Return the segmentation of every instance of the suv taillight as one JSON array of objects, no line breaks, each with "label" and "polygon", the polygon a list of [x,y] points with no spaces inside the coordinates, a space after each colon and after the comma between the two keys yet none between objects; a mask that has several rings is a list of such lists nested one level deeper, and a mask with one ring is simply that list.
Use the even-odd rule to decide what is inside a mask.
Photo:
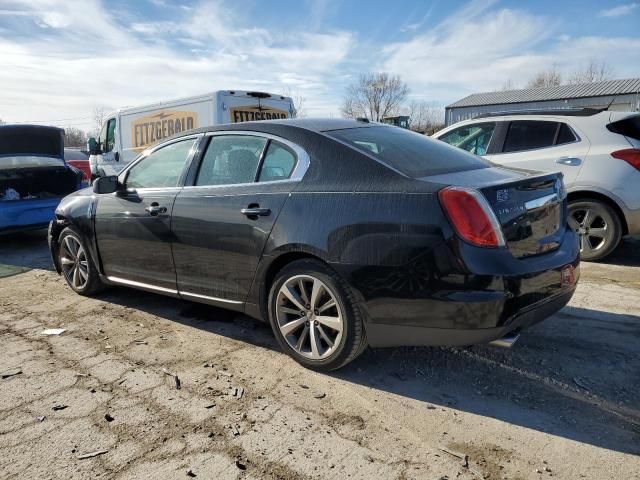
[{"label": "suv taillight", "polygon": [[439,200],[458,235],[464,240],[476,246],[491,248],[504,246],[504,239],[500,225],[493,211],[484,197],[478,190],[462,187],[447,187],[438,192]]},{"label": "suv taillight", "polygon": [[633,149],[629,149],[619,150],[611,153],[612,157],[626,161],[629,164],[636,169],[640,171],[640,149],[631,148]]}]

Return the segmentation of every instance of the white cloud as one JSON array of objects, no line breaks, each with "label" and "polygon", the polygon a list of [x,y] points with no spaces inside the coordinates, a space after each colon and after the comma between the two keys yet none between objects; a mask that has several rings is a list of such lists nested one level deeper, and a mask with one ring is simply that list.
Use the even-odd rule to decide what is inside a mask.
[{"label": "white cloud", "polygon": [[601,17],[617,17],[629,14],[639,6],[639,4],[634,2],[634,3],[620,5],[616,7],[609,9],[600,10],[599,15]]},{"label": "white cloud", "polygon": [[[114,11],[98,0],[71,2],[63,0],[10,0],[0,10],[0,115],[4,120],[17,121],[74,118],[80,127],[91,128],[91,113],[95,106],[117,107],[140,104],[223,89],[251,89],[279,92],[289,88],[304,96],[309,115],[337,114],[345,88],[360,72],[382,70],[401,75],[410,86],[412,97],[447,103],[473,92],[495,90],[509,80],[515,85],[522,85],[535,73],[554,64],[568,74],[593,58],[605,60],[619,78],[636,76],[640,61],[640,37],[569,36],[563,31],[561,18],[535,15],[521,9],[501,9],[494,0],[477,0],[466,4],[433,27],[425,28],[429,13],[396,28],[405,28],[406,41],[384,44],[346,30],[334,30],[321,25],[314,29],[312,20],[292,28],[275,29],[256,18],[251,24],[252,12],[233,8],[222,0],[203,0],[192,8],[198,16],[181,8],[178,3],[150,0],[158,6],[171,9],[170,21],[138,17],[127,11]],[[334,7],[322,0],[312,4],[318,13]]]},{"label": "white cloud", "polygon": [[[352,46],[354,39],[351,34],[343,31],[319,34],[300,31],[274,32],[248,25],[220,2],[208,1],[196,7],[207,14],[194,16],[185,11],[171,22],[133,22],[123,25],[122,16],[116,19],[96,0],[68,6],[68,2],[49,0],[15,1],[16,9],[46,25],[47,29],[32,31],[28,38],[14,39],[8,35],[0,35],[0,63],[7,68],[0,69],[0,111],[4,120],[17,121],[80,118],[81,127],[90,128],[92,108],[102,105],[114,108],[202,93],[220,89],[249,89],[279,92],[289,85],[306,97],[314,97],[315,114],[328,114],[337,105],[336,94],[329,86]],[[48,14],[55,10],[59,15],[54,17]],[[50,36],[55,27],[55,37]]]},{"label": "white cloud", "polygon": [[543,16],[534,15],[521,10],[505,9],[492,9],[493,2],[475,2],[450,16],[437,26],[417,35],[405,42],[391,44],[383,49],[384,55],[377,68],[401,75],[411,88],[411,94],[447,102],[452,101],[474,92],[497,90],[508,81],[512,84],[523,86],[536,72],[554,66],[568,75],[592,59],[603,59],[612,67],[616,76],[621,78],[637,76],[637,67],[640,63],[640,38],[614,37],[573,37],[559,33],[560,22]]}]

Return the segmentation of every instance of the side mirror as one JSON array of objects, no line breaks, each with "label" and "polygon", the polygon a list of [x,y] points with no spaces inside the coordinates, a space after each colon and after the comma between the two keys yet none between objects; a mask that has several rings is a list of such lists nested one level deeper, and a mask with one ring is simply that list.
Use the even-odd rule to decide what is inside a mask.
[{"label": "side mirror", "polygon": [[104,194],[113,193],[119,190],[120,186],[117,176],[104,176],[96,179],[93,184],[93,192],[99,194]]},{"label": "side mirror", "polygon": [[99,145],[95,138],[94,137],[90,137],[87,141],[87,148],[90,155],[93,155],[101,153],[100,150]]}]

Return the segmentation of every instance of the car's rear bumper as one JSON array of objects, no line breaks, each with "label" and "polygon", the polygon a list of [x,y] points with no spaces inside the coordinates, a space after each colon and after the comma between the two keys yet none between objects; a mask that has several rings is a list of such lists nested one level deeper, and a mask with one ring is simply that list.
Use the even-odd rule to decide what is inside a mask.
[{"label": "car's rear bumper", "polygon": [[444,243],[429,251],[417,252],[410,263],[396,266],[376,267],[358,267],[351,265],[334,265],[349,281],[355,292],[359,304],[365,315],[367,336],[371,346],[426,345],[464,345],[489,342],[513,331],[521,330],[550,316],[567,303],[573,294],[579,274],[579,247],[576,233],[567,228],[558,249],[540,255],[519,259],[514,257],[508,249],[484,249],[461,243],[452,245]]},{"label": "car's rear bumper", "polygon": [[569,302],[576,288],[572,288],[538,302],[518,312],[500,327],[467,329],[463,328],[433,328],[421,326],[410,326],[394,324],[372,323],[367,324],[367,338],[370,345],[374,347],[413,346],[462,346],[487,343],[500,338],[511,332],[518,332],[544,320],[558,311]]}]

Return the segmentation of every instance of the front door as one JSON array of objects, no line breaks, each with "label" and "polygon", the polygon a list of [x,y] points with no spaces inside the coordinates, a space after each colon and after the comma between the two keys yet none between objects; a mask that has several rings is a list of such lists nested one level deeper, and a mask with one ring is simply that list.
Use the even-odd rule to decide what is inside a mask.
[{"label": "front door", "polygon": [[181,187],[187,165],[197,141],[197,137],[189,137],[158,148],[137,162],[122,175],[122,182],[127,189],[111,194],[100,195],[97,202],[95,224],[98,249],[105,274],[116,283],[139,283],[162,289],[176,290],[176,281],[171,249],[171,216],[175,199]]},{"label": "front door", "polygon": [[185,186],[176,199],[173,212],[173,250],[179,292],[183,297],[224,304],[240,304],[244,302],[252,283],[261,255],[276,219],[288,195],[295,184],[291,177],[298,163],[298,157],[294,149],[277,140],[255,135],[223,135],[211,136],[192,186]]}]

